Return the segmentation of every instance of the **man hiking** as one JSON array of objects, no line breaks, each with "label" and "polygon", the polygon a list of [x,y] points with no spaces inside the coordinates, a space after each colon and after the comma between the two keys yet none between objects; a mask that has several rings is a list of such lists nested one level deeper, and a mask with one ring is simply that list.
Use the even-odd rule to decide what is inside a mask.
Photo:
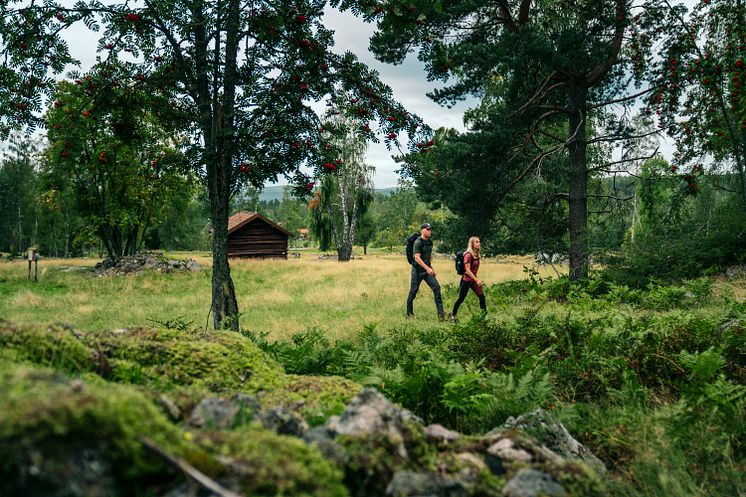
[{"label": "man hiking", "polygon": [[413,247],[414,260],[412,264],[411,279],[411,284],[407,302],[407,319],[414,319],[413,302],[419,290],[420,284],[424,280],[433,292],[439,320],[443,322],[444,316],[444,311],[442,302],[440,285],[436,277],[436,273],[431,264],[432,250],[433,244],[431,239],[432,233],[432,227],[428,222],[421,225],[420,237],[415,240]]}]

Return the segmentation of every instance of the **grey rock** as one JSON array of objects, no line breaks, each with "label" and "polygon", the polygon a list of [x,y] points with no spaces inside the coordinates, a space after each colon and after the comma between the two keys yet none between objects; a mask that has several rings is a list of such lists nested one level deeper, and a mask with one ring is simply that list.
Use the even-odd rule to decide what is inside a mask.
[{"label": "grey rock", "polygon": [[432,424],[425,427],[425,433],[429,440],[439,442],[450,442],[458,439],[462,436],[459,433],[448,429],[439,424]]},{"label": "grey rock", "polygon": [[602,461],[575,439],[571,435],[561,422],[557,420],[548,412],[542,409],[539,409],[515,418],[511,417],[504,424],[504,428],[515,428],[526,432],[536,438],[539,442],[552,451],[562,457],[582,461],[600,474],[606,474],[606,468]]},{"label": "grey rock", "polygon": [[455,458],[461,463],[462,467],[459,473],[460,476],[465,479],[471,481],[477,480],[480,474],[489,469],[484,460],[478,455],[469,452],[455,453]]},{"label": "grey rock", "polygon": [[329,460],[340,466],[344,465],[349,460],[344,448],[335,442],[333,435],[325,426],[318,426],[308,430],[304,433],[302,438],[307,444],[316,446],[324,457]]},{"label": "grey rock", "polygon": [[221,429],[228,429],[233,427],[239,408],[236,404],[227,399],[221,398],[206,398],[201,400],[193,410],[189,416],[188,423],[193,426],[198,428]]},{"label": "grey rock", "polygon": [[531,462],[533,458],[531,454],[525,450],[515,446],[515,443],[510,438],[502,438],[496,442],[487,449],[488,453],[501,459],[516,462]]},{"label": "grey rock", "polygon": [[735,278],[743,276],[746,272],[742,266],[736,265],[726,267],[725,274],[726,278]]},{"label": "grey rock", "polygon": [[202,266],[196,261],[192,259],[189,259],[186,264],[186,268],[190,271],[195,272],[202,271]]},{"label": "grey rock", "polygon": [[384,431],[398,431],[406,421],[420,421],[410,411],[400,408],[392,403],[376,390],[371,388],[366,388],[353,398],[340,416],[332,416],[327,422],[327,427],[336,435],[358,435]]},{"label": "grey rock", "polygon": [[744,324],[741,320],[737,319],[730,319],[719,326],[719,333],[730,332],[742,332],[743,328],[744,328]]},{"label": "grey rock", "polygon": [[406,470],[402,470],[395,473],[385,491],[385,495],[391,497],[465,497],[470,494],[467,487],[462,481],[437,474],[429,473],[420,473]]},{"label": "grey rock", "polygon": [[563,497],[567,495],[563,487],[556,482],[547,474],[533,469],[525,468],[519,471],[503,488],[502,493],[504,497]]},{"label": "grey rock", "polygon": [[308,430],[308,424],[301,416],[285,408],[280,407],[261,412],[257,416],[258,421],[266,428],[281,434],[302,437],[304,432]]},{"label": "grey rock", "polygon": [[340,435],[361,436],[372,434],[380,434],[385,436],[398,447],[399,456],[404,458],[408,457],[405,445],[405,435],[409,428],[422,429],[419,419],[408,410],[400,408],[392,403],[376,390],[371,388],[366,388],[353,398],[340,416],[332,416],[327,420],[326,427],[335,437]]},{"label": "grey rock", "polygon": [[41,495],[37,493],[21,493],[21,489],[46,489],[45,495],[61,495],[73,497],[104,497],[111,494],[112,489],[116,487],[116,481],[113,476],[113,466],[106,447],[82,447],[55,454],[48,451],[32,449],[21,455],[20,463],[17,467],[17,474],[8,474],[9,478],[2,482],[0,488],[11,489],[7,495]]}]

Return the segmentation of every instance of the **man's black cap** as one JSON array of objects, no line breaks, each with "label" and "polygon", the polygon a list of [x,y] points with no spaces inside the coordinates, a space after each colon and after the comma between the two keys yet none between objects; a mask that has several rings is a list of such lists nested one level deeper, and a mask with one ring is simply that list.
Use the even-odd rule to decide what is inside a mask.
[{"label": "man's black cap", "polygon": [[432,229],[432,228],[431,224],[427,223],[423,223],[421,226],[421,229]]}]

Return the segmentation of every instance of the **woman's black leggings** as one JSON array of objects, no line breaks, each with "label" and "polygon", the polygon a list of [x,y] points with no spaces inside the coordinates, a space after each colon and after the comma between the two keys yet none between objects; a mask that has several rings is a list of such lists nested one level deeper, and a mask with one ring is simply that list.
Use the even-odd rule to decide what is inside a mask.
[{"label": "woman's black leggings", "polygon": [[478,285],[475,281],[466,281],[462,279],[460,283],[459,295],[458,298],[454,304],[452,312],[452,316],[456,316],[459,308],[465,299],[470,289],[472,289],[479,299],[479,303],[481,311],[486,311],[486,302],[482,287]]}]

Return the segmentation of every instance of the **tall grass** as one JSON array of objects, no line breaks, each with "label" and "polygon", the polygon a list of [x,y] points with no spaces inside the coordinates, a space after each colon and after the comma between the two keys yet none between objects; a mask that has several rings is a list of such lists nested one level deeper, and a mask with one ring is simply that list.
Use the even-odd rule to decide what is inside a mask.
[{"label": "tall grass", "polygon": [[[386,329],[402,324],[405,314],[405,301],[409,286],[409,268],[403,255],[377,254],[358,258],[346,263],[320,257],[317,252],[304,252],[300,259],[278,260],[231,260],[231,270],[237,294],[242,327],[256,333],[264,333],[273,339],[288,339],[294,334],[312,328],[322,330],[332,339],[348,337],[368,326]],[[75,269],[91,269],[96,261],[88,259],[41,259],[38,284],[28,280],[26,261],[0,262],[0,318],[15,322],[43,323],[64,322],[82,329],[94,330],[148,325],[152,321],[164,322],[178,319],[200,327],[213,321],[207,317],[210,304],[210,284],[209,257],[192,254],[174,254],[180,257],[194,256],[205,268],[203,272],[165,274],[149,271],[136,275],[95,277],[88,271]],[[485,282],[494,283],[524,277],[523,267],[530,259],[486,259],[480,267],[480,275]],[[455,299],[458,281],[451,260],[443,258],[433,263],[444,291],[444,303],[449,309]],[[432,293],[424,283],[414,304],[418,322],[435,323],[437,319]],[[468,297],[461,316],[478,312],[477,299]]]}]

